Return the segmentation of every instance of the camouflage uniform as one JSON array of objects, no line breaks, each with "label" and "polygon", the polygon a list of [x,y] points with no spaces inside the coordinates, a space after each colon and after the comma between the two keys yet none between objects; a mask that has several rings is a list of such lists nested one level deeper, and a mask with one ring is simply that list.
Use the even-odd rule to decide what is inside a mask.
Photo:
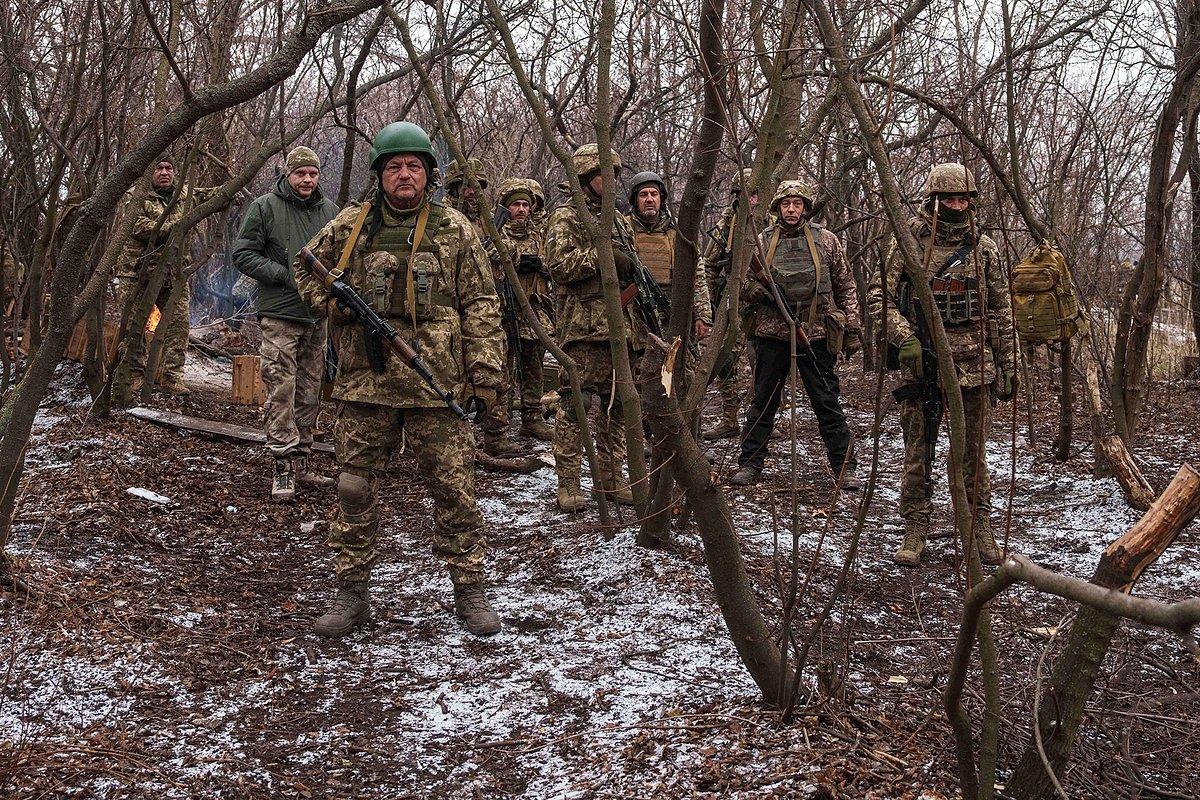
[{"label": "camouflage uniform", "polygon": [[[152,190],[135,208],[133,192],[128,193],[123,203],[122,214],[136,214],[131,236],[115,266],[115,304],[123,311],[151,280],[151,271],[159,267],[157,260],[173,226],[198,205],[208,200],[220,187],[200,188],[185,186],[181,189]],[[168,314],[167,303],[177,282],[181,284],[173,306],[161,356],[161,373],[164,385],[181,385],[190,326],[189,309],[191,292],[185,275],[190,261],[186,242],[181,245],[181,255],[176,263],[161,266],[170,272],[154,302],[162,314]],[[145,366],[147,348],[143,347],[131,368],[135,381],[139,380]],[[178,202],[170,204],[177,190],[179,195]]]},{"label": "camouflage uniform", "polygon": [[[622,486],[621,465],[626,456],[622,406],[615,387],[611,350],[597,252],[572,203],[557,207],[549,218],[546,239],[546,263],[553,276],[558,311],[556,338],[566,353],[577,365],[586,409],[594,396],[600,398],[600,411],[594,424],[599,472],[607,490]],[[583,454],[582,430],[577,422],[570,395],[570,385],[564,369],[560,392],[560,406],[555,427],[554,450],[560,492],[565,486],[578,492]],[[643,331],[641,323],[635,324],[631,307],[626,307],[624,314],[631,359],[642,350]],[[624,228],[621,235],[627,242],[632,234],[625,219],[617,215],[613,224]],[[600,204],[597,199],[592,205],[593,213],[600,214]]]},{"label": "camouflage uniform", "polygon": [[[503,223],[498,232],[512,254],[520,283],[541,326],[547,332],[553,332],[553,297],[549,271],[544,262],[545,246],[544,214],[542,207],[544,200],[540,184],[530,179],[508,179],[499,186],[499,203],[502,207],[516,192],[527,194],[531,200],[530,217],[521,223],[510,220]],[[520,402],[523,425],[533,425],[541,416],[541,398],[544,392],[543,360],[544,351],[531,325],[515,308],[519,353],[507,353],[510,372],[515,360],[521,381]],[[496,281],[506,280],[497,247],[489,244],[489,253],[496,270]],[[502,393],[502,404],[507,405],[512,388],[507,382]]]},{"label": "camouflage uniform", "polygon": [[[843,351],[843,334],[856,335],[861,328],[856,286],[840,239],[819,223],[804,220],[792,228],[780,219],[760,235],[759,241],[772,277],[791,309],[792,316],[811,342],[811,352],[802,348],[797,354],[796,367],[817,420],[831,468],[836,476],[845,468],[848,489],[855,483],[856,459],[848,452],[851,436],[841,404],[839,379],[835,369],[838,355]],[[791,325],[779,310],[769,289],[752,275],[748,275],[742,292],[746,303],[745,328],[755,347],[754,396],[747,414],[738,466],[761,470],[789,372]],[[811,189],[799,181],[782,181],[771,205],[774,211],[786,197],[802,197],[811,209],[815,195]],[[794,288],[782,271],[796,276]]]},{"label": "camouflage uniform", "polygon": [[[971,321],[943,320],[963,398],[966,421],[966,458],[963,465],[965,488],[979,530],[987,532],[991,505],[989,476],[986,461],[986,443],[991,424],[992,396],[999,372],[1013,370],[1013,319],[1006,271],[995,241],[982,234],[968,256],[948,271],[942,269],[948,258],[963,246],[965,236],[973,231],[970,217],[954,222],[943,219],[944,208],[937,219],[936,240],[932,237],[934,222],[928,207],[907,223],[921,248],[930,281],[940,274],[946,278],[979,281],[973,296],[968,295],[963,307],[972,307]],[[898,405],[905,444],[905,460],[899,510],[910,531],[928,530],[932,507],[927,479],[922,406],[917,400],[904,400]],[[909,303],[898,290],[905,278],[903,260],[893,239],[882,271],[876,270],[868,290],[867,305],[879,331],[886,324],[888,346],[898,348],[917,332],[916,294]],[[926,194],[932,197],[937,191],[940,173],[953,172],[959,183],[965,169],[960,165],[940,165],[931,173]],[[915,379],[906,371],[902,373],[903,385],[912,385]],[[974,195],[974,183],[968,174],[969,194]]]},{"label": "camouflage uniform", "polygon": [[[481,220],[481,211],[486,205],[485,197],[479,197],[469,203],[462,195],[462,190],[466,184],[463,172],[457,161],[453,161],[446,167],[444,180],[445,192],[444,204],[448,207],[463,213],[471,223],[480,239],[485,238],[486,232]],[[470,158],[468,164],[474,177],[482,190],[486,191],[489,185],[489,180],[480,159]]]},{"label": "camouflage uniform", "polygon": [[[456,586],[482,583],[485,545],[482,518],[474,497],[474,453],[468,425],[453,415],[427,385],[394,355],[386,352],[382,372],[374,371],[362,327],[348,324],[342,331],[333,397],[339,402],[334,431],[336,457],[340,466],[338,515],[330,527],[329,543],[336,551],[336,571],[342,581],[365,581],[378,556],[375,547],[379,523],[378,480],[403,429],[415,453],[422,477],[434,501],[434,551],[446,562]],[[427,201],[428,219],[425,234],[412,257],[413,277],[409,282],[409,264],[418,213],[393,210],[385,199],[377,199],[351,254],[346,270],[347,281],[423,355],[439,385],[463,401],[473,395],[494,404],[502,373],[498,301],[486,255],[473,228],[463,215],[436,202]],[[362,206],[352,203],[320,231],[308,246],[320,261],[330,267],[337,264]],[[298,259],[293,266],[300,294],[318,314],[326,310],[329,297],[325,287]]]},{"label": "camouflage uniform", "polygon": [[12,314],[15,307],[17,294],[21,291],[25,282],[26,270],[24,263],[17,259],[11,248],[11,243],[6,240],[0,253],[0,263],[2,263],[3,274],[0,278],[0,306],[3,310],[2,314],[5,318]]}]

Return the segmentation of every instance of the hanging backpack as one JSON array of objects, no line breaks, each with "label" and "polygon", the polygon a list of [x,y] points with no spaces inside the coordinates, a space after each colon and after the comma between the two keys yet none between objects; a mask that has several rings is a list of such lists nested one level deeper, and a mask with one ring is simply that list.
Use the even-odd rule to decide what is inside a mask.
[{"label": "hanging backpack", "polygon": [[1023,341],[1030,343],[1053,343],[1067,341],[1086,327],[1086,319],[1081,311],[1069,269],[1062,253],[1048,241],[1043,241],[1013,269],[1011,295],[1016,329]]}]

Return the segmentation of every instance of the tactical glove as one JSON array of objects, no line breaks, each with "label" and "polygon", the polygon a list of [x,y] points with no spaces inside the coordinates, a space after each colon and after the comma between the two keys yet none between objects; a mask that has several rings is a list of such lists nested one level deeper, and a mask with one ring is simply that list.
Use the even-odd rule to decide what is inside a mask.
[{"label": "tactical glove", "polygon": [[329,305],[331,323],[338,326],[343,326],[351,324],[357,321],[357,315],[347,306],[339,300],[336,300]]},{"label": "tactical glove", "polygon": [[849,357],[862,350],[863,343],[862,339],[861,332],[857,330],[848,330],[844,332],[843,349],[848,358]]},{"label": "tactical glove", "polygon": [[995,392],[998,400],[1009,401],[1014,397],[1019,388],[1019,379],[1015,372],[1008,370],[1001,370]]},{"label": "tactical glove", "polygon": [[923,351],[921,343],[916,336],[910,336],[901,343],[899,350],[899,359],[901,366],[918,379],[923,378]]},{"label": "tactical glove", "polygon": [[613,252],[615,266],[618,277],[623,281],[628,281],[631,267],[631,262],[627,254],[620,249],[614,247]]},{"label": "tactical glove", "polygon": [[524,274],[539,272],[542,270],[542,263],[540,258],[536,254],[521,254],[517,267],[517,272]]}]

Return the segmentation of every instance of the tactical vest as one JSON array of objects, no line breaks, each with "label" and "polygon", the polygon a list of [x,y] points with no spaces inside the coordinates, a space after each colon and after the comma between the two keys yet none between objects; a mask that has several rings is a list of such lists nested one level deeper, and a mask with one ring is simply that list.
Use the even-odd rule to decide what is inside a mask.
[{"label": "tactical vest", "polygon": [[[409,314],[409,265],[415,231],[416,215],[400,221],[384,211],[384,223],[372,239],[363,259],[365,298],[376,312],[388,317],[408,318]],[[411,284],[416,310],[426,310],[432,305],[454,306],[453,299],[431,290],[431,280],[434,273],[440,270],[439,249],[435,242],[435,237],[444,220],[443,210],[437,205],[431,205],[424,233],[415,257],[411,258],[413,270]]]},{"label": "tactical vest", "polygon": [[783,237],[779,228],[774,229],[769,238],[767,257],[773,279],[786,299],[798,310],[804,308],[818,295],[828,295],[832,293],[832,283],[828,265],[823,262],[818,244],[823,228],[809,225],[811,238],[805,236],[803,230],[797,235]]},{"label": "tactical vest", "polygon": [[976,274],[977,244],[968,248],[964,246],[964,242],[933,244],[930,264],[934,272],[929,283],[934,302],[944,325],[954,327],[971,325],[985,318],[985,294],[981,287],[980,280]]},{"label": "tactical vest", "polygon": [[675,230],[671,229],[665,232],[634,232],[634,245],[638,258],[648,269],[660,287],[667,287],[671,285],[673,269]]}]

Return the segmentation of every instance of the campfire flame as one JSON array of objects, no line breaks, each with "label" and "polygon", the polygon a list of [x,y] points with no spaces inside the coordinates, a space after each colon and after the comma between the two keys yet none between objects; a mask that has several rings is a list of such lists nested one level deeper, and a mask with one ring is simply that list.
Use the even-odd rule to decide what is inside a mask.
[{"label": "campfire flame", "polygon": [[161,313],[158,307],[154,306],[148,319],[145,330],[147,334],[153,334],[155,331],[161,319]]}]

